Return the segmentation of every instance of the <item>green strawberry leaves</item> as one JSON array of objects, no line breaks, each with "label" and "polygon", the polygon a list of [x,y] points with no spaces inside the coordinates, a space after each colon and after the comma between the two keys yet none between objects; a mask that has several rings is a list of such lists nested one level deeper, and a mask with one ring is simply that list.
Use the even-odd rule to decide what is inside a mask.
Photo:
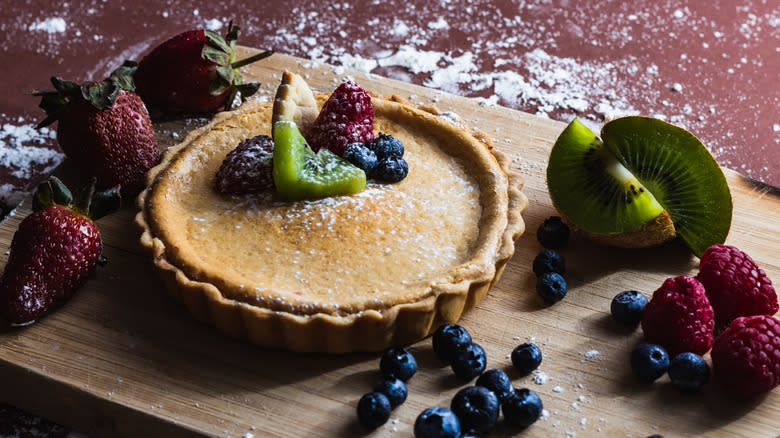
[{"label": "green strawberry leaves", "polygon": [[56,121],[67,106],[68,102],[74,99],[82,98],[101,111],[111,109],[121,89],[134,91],[132,76],[137,67],[137,63],[128,60],[111,73],[109,77],[99,82],[88,81],[80,85],[74,82],[55,77],[50,78],[55,90],[39,91],[32,92],[32,96],[41,97],[39,107],[43,110],[47,117],[37,125],[37,129],[46,126]]},{"label": "green strawberry leaves", "polygon": [[39,184],[33,197],[32,211],[40,211],[52,205],[60,205],[68,207],[75,212],[96,220],[118,210],[121,204],[120,186],[116,186],[103,191],[96,191],[94,177],[90,184],[86,185],[75,198],[70,189],[58,178],[50,175],[49,179]]}]

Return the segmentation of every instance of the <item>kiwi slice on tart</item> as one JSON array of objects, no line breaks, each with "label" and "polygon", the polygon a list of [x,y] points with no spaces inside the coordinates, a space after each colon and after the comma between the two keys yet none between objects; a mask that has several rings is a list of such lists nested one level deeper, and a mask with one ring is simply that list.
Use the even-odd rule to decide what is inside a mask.
[{"label": "kiwi slice on tart", "polygon": [[701,255],[710,245],[724,242],[730,228],[732,212],[732,200],[723,172],[703,144],[687,130],[654,118],[637,116],[614,119],[603,126],[600,139],[578,119],[573,120],[561,134],[553,147],[547,169],[547,184],[553,203],[563,216],[583,234],[601,241],[623,247],[643,247],[655,245],[677,236],[697,255]]},{"label": "kiwi slice on tart", "polygon": [[310,147],[294,122],[286,121],[281,121],[273,124],[274,149],[273,154],[273,176],[276,189],[279,195],[288,200],[308,199],[355,193],[362,191],[366,185],[366,176],[364,171],[324,148],[315,153]]}]

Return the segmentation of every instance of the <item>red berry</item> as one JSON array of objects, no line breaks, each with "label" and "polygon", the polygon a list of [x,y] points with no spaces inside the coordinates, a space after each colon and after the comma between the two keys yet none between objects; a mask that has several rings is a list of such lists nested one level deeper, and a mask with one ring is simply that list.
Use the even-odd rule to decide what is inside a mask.
[{"label": "red berry", "polygon": [[370,95],[362,88],[353,82],[344,82],[331,95],[324,105],[320,113],[306,134],[306,139],[315,152],[324,147],[336,154],[341,156],[348,145],[352,143],[363,143],[374,139],[373,127],[374,113]]},{"label": "red berry", "polygon": [[755,397],[771,390],[780,384],[780,321],[768,315],[737,317],[724,332],[719,335],[715,341],[711,354],[714,377],[731,395],[744,398]]},{"label": "red berry", "polygon": [[701,258],[699,272],[697,279],[704,285],[706,293],[715,312],[716,326],[722,328],[728,326],[731,321],[740,316],[761,315],[774,315],[778,310],[778,300],[776,292],[765,272],[758,267],[751,257],[735,247],[727,245],[714,245],[705,251]]},{"label": "red berry", "polygon": [[667,279],[659,289],[655,291],[650,301],[645,307],[641,323],[644,334],[648,342],[661,345],[668,351],[671,357],[683,352],[692,352],[702,355],[709,351],[713,342],[714,315],[712,307],[707,299],[703,286],[695,278],[682,276]]},{"label": "red berry", "polygon": [[25,324],[33,322],[42,316],[65,303],[86,280],[96,267],[102,248],[99,231],[92,220],[62,205],[53,205],[28,216],[23,220],[13,238],[9,259],[0,282],[0,307],[7,321],[14,324]]},{"label": "red berry", "polygon": [[274,188],[273,173],[273,142],[271,138],[265,135],[260,135],[239,143],[237,147],[228,153],[216,175],[216,187],[219,192],[225,194],[240,194],[253,193]]}]

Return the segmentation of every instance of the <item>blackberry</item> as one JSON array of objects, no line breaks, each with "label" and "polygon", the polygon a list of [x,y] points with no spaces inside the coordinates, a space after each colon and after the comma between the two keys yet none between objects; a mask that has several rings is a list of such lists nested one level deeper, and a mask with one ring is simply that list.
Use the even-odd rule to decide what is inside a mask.
[{"label": "blackberry", "polygon": [[499,369],[489,369],[479,376],[475,384],[486,388],[494,393],[502,403],[513,394],[514,388],[510,379],[504,371]]},{"label": "blackberry", "polygon": [[521,389],[516,389],[513,396],[506,402],[502,404],[502,410],[506,421],[516,427],[524,428],[529,426],[538,420],[542,414],[543,406],[542,401],[536,393],[528,389],[525,388]]},{"label": "blackberry", "polygon": [[637,325],[641,320],[645,305],[648,303],[648,299],[641,293],[637,291],[630,290],[621,292],[614,297],[610,306],[610,310],[613,317],[618,321],[627,325]]},{"label": "blackberry", "polygon": [[409,169],[407,162],[402,157],[388,156],[390,157],[381,158],[378,163],[375,169],[375,176],[382,181],[389,183],[395,183],[401,181],[408,175]]},{"label": "blackberry", "polygon": [[563,256],[557,251],[549,249],[545,249],[534,258],[533,265],[533,271],[537,277],[539,277],[548,272],[555,272],[562,275],[565,274],[565,262]]},{"label": "blackberry", "polygon": [[549,272],[544,274],[537,279],[536,288],[538,294],[546,303],[551,304],[555,303],[564,298],[567,292],[567,284],[564,278],[559,274],[555,272]]},{"label": "blackberry", "polygon": [[377,166],[378,162],[376,154],[363,143],[351,143],[346,147],[342,157],[350,163],[363,170],[366,174],[368,176],[372,175]]},{"label": "blackberry", "polygon": [[524,343],[514,348],[511,354],[511,360],[514,366],[521,374],[526,375],[538,368],[542,360],[542,353],[538,346],[532,343]]},{"label": "blackberry", "polygon": [[389,135],[380,132],[377,137],[367,143],[367,147],[373,150],[376,154],[376,155],[380,160],[389,157],[394,157],[401,158],[404,154],[404,146],[399,140]]},{"label": "blackberry", "polygon": [[417,364],[414,356],[405,349],[401,347],[395,347],[389,349],[384,352],[380,360],[380,371],[385,379],[397,378],[405,382],[409,380],[417,371]]},{"label": "blackberry", "polygon": [[694,391],[708,382],[710,377],[710,368],[706,361],[699,355],[691,352],[685,352],[676,356],[669,362],[668,373],[672,383],[675,387],[682,391]]},{"label": "blackberry", "polygon": [[631,351],[631,365],[632,371],[637,378],[648,383],[651,383],[660,377],[667,371],[670,362],[667,351],[659,345],[647,343],[640,343]]},{"label": "blackberry", "polygon": [[386,379],[380,382],[374,387],[374,391],[384,394],[388,399],[392,408],[396,407],[403,403],[407,399],[408,392],[406,384],[401,380],[397,378],[389,378],[391,379]]},{"label": "blackberry", "polygon": [[454,358],[451,363],[451,367],[455,375],[463,381],[468,381],[481,374],[486,368],[487,359],[485,351],[479,344],[471,342],[467,344],[462,344],[457,347]]},{"label": "blackberry", "polygon": [[432,337],[433,350],[442,361],[446,364],[450,364],[454,357],[458,346],[472,342],[472,338],[466,329],[456,324],[447,324],[438,328],[434,333]]},{"label": "blackberry", "polygon": [[391,405],[389,400],[384,394],[377,392],[373,392],[362,396],[358,403],[357,410],[358,420],[364,425],[369,428],[374,429],[385,423],[389,418],[391,411]]},{"label": "blackberry", "polygon": [[417,417],[414,426],[414,434],[415,438],[459,438],[461,435],[461,425],[459,419],[450,409],[442,407],[433,407],[425,410]]},{"label": "blackberry", "polygon": [[543,247],[551,249],[559,249],[564,247],[568,243],[570,232],[569,227],[564,223],[562,221],[561,217],[555,216],[551,216],[543,221],[537,230],[537,239]]},{"label": "blackberry", "polygon": [[482,386],[471,386],[463,389],[456,393],[451,402],[451,409],[457,416],[461,423],[461,429],[478,433],[485,433],[494,427],[498,419],[500,407],[498,399],[494,392]]}]

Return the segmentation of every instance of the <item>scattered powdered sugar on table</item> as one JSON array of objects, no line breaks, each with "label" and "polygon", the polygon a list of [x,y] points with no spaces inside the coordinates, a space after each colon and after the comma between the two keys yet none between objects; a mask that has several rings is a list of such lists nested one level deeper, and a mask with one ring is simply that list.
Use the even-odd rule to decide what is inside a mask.
[{"label": "scattered powdered sugar on table", "polygon": [[66,23],[64,19],[59,17],[52,17],[54,18],[49,18],[42,21],[37,21],[34,23],[29,25],[28,30],[33,31],[41,31],[46,32],[50,34],[57,33],[61,33],[65,32],[66,28]]},{"label": "scattered powdered sugar on table", "polygon": [[39,130],[32,124],[24,123],[24,119],[17,119],[16,123],[5,123],[0,130],[0,174],[6,174],[19,183],[15,184],[7,183],[0,185],[0,203],[15,205],[21,201],[30,185],[37,181],[31,181],[32,175],[48,174],[64,159],[63,154],[51,148],[57,131],[44,127]]}]

